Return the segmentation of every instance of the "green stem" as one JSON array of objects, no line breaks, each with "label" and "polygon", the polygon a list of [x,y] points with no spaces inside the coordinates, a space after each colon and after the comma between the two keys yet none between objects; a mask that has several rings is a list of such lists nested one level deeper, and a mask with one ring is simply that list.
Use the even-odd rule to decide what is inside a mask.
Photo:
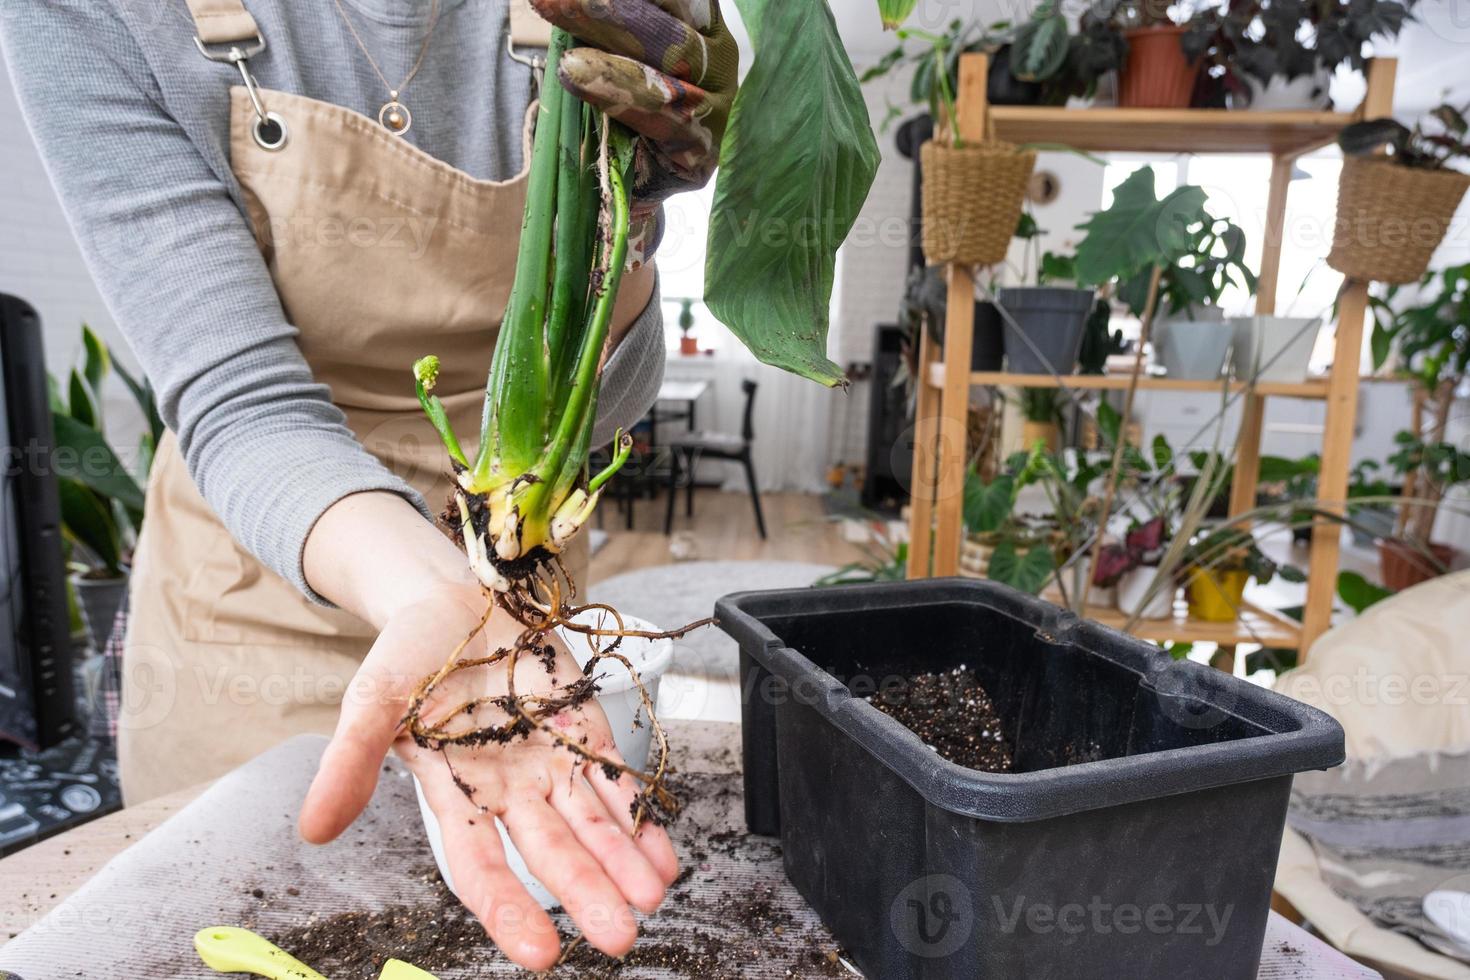
[{"label": "green stem", "polygon": [[547,415],[547,364],[545,328],[553,233],[556,215],[562,116],[568,103],[576,105],[557,80],[557,64],[569,41],[566,32],[556,30],[549,51],[544,90],[530,164],[526,206],[512,292],[492,360],[480,446],[474,468],[474,486],[479,490],[516,477],[535,460],[544,441]]}]

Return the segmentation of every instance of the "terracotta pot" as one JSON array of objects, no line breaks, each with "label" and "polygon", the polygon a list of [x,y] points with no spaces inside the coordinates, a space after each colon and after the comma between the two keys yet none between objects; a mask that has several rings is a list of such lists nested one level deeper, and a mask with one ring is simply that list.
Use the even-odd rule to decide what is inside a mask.
[{"label": "terracotta pot", "polygon": [[1397,539],[1384,539],[1378,543],[1381,573],[1385,587],[1396,592],[1400,592],[1443,574],[1442,569],[1449,569],[1456,556],[1456,550],[1448,545],[1433,543],[1428,545],[1428,551],[1433,557],[1433,561],[1419,546]]},{"label": "terracotta pot", "polygon": [[1054,453],[1060,450],[1060,430],[1055,422],[1035,422],[1027,420],[1023,423],[1022,434],[1023,443],[1027,451],[1039,441],[1044,443],[1047,450]]},{"label": "terracotta pot", "polygon": [[698,338],[691,336],[684,336],[680,338],[680,354],[686,356],[700,354]]},{"label": "terracotta pot", "polygon": [[1237,619],[1243,600],[1244,591],[1250,574],[1243,570],[1208,571],[1197,570],[1192,573],[1187,590],[1190,616],[1208,622],[1232,622]]},{"label": "terracotta pot", "polygon": [[1124,107],[1151,108],[1188,108],[1202,62],[1189,63],[1182,49],[1181,39],[1187,28],[1179,24],[1134,29],[1124,33],[1129,45],[1126,63],[1120,74],[1119,104]]}]

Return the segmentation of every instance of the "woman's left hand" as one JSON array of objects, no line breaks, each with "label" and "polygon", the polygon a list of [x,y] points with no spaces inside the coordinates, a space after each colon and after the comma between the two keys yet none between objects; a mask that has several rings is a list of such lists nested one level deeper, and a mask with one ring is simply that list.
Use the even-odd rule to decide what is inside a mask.
[{"label": "woman's left hand", "polygon": [[728,30],[716,0],[530,0],[537,13],[591,47],[576,47],[563,54],[558,74],[565,88],[640,134],[634,189],[634,218],[652,213],[670,195],[704,187],[718,164],[720,146],[738,86],[738,46]]}]

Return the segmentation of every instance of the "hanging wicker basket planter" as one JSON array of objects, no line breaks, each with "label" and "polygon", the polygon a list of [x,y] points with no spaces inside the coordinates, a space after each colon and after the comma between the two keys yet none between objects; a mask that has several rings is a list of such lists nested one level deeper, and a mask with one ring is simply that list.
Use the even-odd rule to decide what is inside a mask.
[{"label": "hanging wicker basket planter", "polygon": [[1422,277],[1434,252],[1444,238],[1460,202],[1470,184],[1470,176],[1455,171],[1408,168],[1381,158],[1346,157],[1340,179],[1333,247],[1327,261],[1332,268],[1351,278],[1395,284],[1414,282]]},{"label": "hanging wicker basket planter", "polygon": [[1010,143],[992,140],[956,147],[932,140],[920,148],[923,173],[923,244],[926,260],[932,265],[952,262],[986,267],[1003,261],[1016,231],[1036,158],[1036,152],[1022,150]]}]

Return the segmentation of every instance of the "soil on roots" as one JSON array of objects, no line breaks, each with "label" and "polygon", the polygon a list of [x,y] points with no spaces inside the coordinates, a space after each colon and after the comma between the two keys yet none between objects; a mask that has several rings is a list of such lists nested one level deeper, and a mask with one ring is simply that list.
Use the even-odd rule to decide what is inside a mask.
[{"label": "soil on roots", "polygon": [[1003,722],[990,697],[973,672],[963,666],[945,672],[917,674],[864,699],[915,733],[944,759],[969,768],[987,772],[1009,772],[1015,769],[1014,753],[1004,733]]}]

